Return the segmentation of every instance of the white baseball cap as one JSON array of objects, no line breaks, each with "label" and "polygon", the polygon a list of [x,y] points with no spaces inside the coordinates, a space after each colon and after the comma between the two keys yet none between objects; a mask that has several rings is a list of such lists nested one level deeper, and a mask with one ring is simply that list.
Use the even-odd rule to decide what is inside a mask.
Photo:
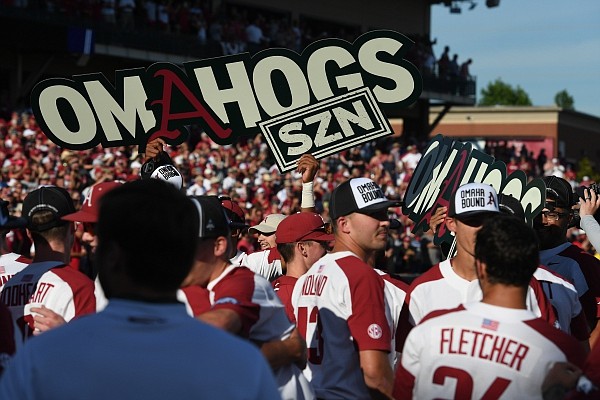
[{"label": "white baseball cap", "polygon": [[499,208],[496,190],[491,185],[473,182],[460,186],[451,199],[448,216],[459,218],[467,218],[482,214],[493,213],[499,213]]},{"label": "white baseball cap", "polygon": [[287,216],[282,214],[270,214],[259,224],[251,227],[249,230],[249,233],[266,233],[268,234],[276,232],[279,223]]}]

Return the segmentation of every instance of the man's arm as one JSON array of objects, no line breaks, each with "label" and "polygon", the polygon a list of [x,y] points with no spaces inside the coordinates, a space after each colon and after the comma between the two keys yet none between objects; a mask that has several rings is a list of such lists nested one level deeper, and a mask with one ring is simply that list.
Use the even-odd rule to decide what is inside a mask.
[{"label": "man's arm", "polygon": [[264,343],[261,346],[261,351],[269,363],[272,369],[274,370],[280,367],[294,363],[301,369],[305,368],[307,362],[306,349],[306,343],[299,333],[297,329],[294,329],[289,337],[284,340],[276,340]]},{"label": "man's arm", "polygon": [[221,329],[226,331],[237,335],[241,332],[242,326],[242,321],[239,315],[234,311],[230,309],[221,308],[206,312],[197,316],[196,318],[204,322]]},{"label": "man's arm", "polygon": [[365,383],[369,390],[372,399],[388,399],[392,398],[393,384],[393,372],[386,352],[375,350],[364,350],[359,352],[360,362],[361,368],[363,372]]},{"label": "man's arm", "polygon": [[313,155],[309,154],[303,154],[298,162],[297,172],[302,173],[302,188],[301,211],[304,212],[316,212],[314,200],[314,191],[313,189],[315,177],[319,169],[319,163]]}]

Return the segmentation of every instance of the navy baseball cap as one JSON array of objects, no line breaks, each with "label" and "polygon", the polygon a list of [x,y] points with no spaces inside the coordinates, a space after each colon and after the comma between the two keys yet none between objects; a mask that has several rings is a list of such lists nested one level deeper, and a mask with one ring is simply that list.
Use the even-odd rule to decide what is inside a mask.
[{"label": "navy baseball cap", "polygon": [[199,220],[199,229],[198,238],[215,238],[221,236],[229,237],[230,233],[229,219],[227,218],[225,210],[217,196],[189,196],[196,207]]},{"label": "navy baseball cap", "polygon": [[330,215],[333,221],[339,217],[348,215],[355,212],[369,215],[388,208],[402,205],[400,201],[387,199],[379,185],[369,178],[359,177],[361,178],[352,178],[338,185],[332,192],[330,204]]},{"label": "navy baseball cap", "polygon": [[[27,228],[33,231],[41,232],[56,227],[70,223],[62,219],[62,217],[76,212],[74,203],[68,191],[63,188],[55,186],[42,186],[28,193],[23,202],[22,214],[27,220]],[[33,215],[41,211],[50,211],[54,217],[51,220],[42,224],[34,224],[32,220]]]}]

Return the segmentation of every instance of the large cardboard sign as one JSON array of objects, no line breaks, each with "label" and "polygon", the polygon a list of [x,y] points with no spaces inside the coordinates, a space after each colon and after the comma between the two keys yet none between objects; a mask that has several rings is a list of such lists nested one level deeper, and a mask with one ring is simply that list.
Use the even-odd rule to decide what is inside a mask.
[{"label": "large cardboard sign", "polygon": [[418,69],[403,57],[414,42],[398,32],[383,30],[365,33],[352,43],[339,39],[325,39],[309,45],[300,55],[288,49],[277,48],[264,50],[251,57],[248,53],[183,63],[183,68],[169,63],[156,63],[147,68],[116,71],[114,86],[100,73],[48,79],[37,84],[32,93],[31,104],[38,123],[52,141],[65,148],[79,150],[101,146],[139,145],[143,148],[148,141],[160,136],[173,146],[182,143],[188,135],[187,125],[198,124],[217,144],[230,144],[243,136],[263,132],[281,171],[292,170],[300,156],[308,152],[320,158],[391,133],[392,129],[382,110],[409,106],[417,100],[422,90],[422,81]]},{"label": "large cardboard sign", "polygon": [[[473,148],[472,144],[458,141],[438,134],[428,145],[409,183],[404,199],[403,213],[415,222],[414,231],[421,229],[427,230],[432,216],[436,209],[441,206],[448,207],[452,195],[460,185],[472,182],[487,183],[494,187],[498,193],[511,195],[520,201],[525,211],[526,221],[531,227],[535,217],[545,206],[546,187],[542,179],[538,178],[529,180],[523,171],[516,171],[507,176],[506,164],[483,152]],[[442,242],[453,243],[454,237],[443,223],[436,232],[434,243],[438,244]]]}]

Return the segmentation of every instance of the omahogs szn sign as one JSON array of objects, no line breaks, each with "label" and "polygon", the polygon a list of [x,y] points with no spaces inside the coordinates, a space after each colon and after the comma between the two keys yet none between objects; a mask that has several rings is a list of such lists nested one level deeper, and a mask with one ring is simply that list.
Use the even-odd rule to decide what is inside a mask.
[{"label": "omahogs szn sign", "polygon": [[251,57],[248,53],[187,62],[182,67],[169,63],[158,62],[146,68],[115,71],[115,80],[113,85],[100,73],[77,75],[71,78],[52,78],[38,83],[32,92],[31,103],[36,119],[47,136],[55,143],[65,148],[79,150],[92,148],[100,144],[104,147],[139,145],[143,148],[148,141],[160,136],[174,146],[187,139],[189,125],[200,125],[217,144],[231,144],[243,136],[263,133],[282,171],[293,169],[299,157],[306,152],[320,158],[394,132],[382,110],[409,106],[417,100],[422,90],[422,80],[417,68],[404,58],[413,42],[399,32],[382,30],[365,33],[352,43],[339,39],[324,39],[311,44],[300,54],[281,48],[266,49]]}]

